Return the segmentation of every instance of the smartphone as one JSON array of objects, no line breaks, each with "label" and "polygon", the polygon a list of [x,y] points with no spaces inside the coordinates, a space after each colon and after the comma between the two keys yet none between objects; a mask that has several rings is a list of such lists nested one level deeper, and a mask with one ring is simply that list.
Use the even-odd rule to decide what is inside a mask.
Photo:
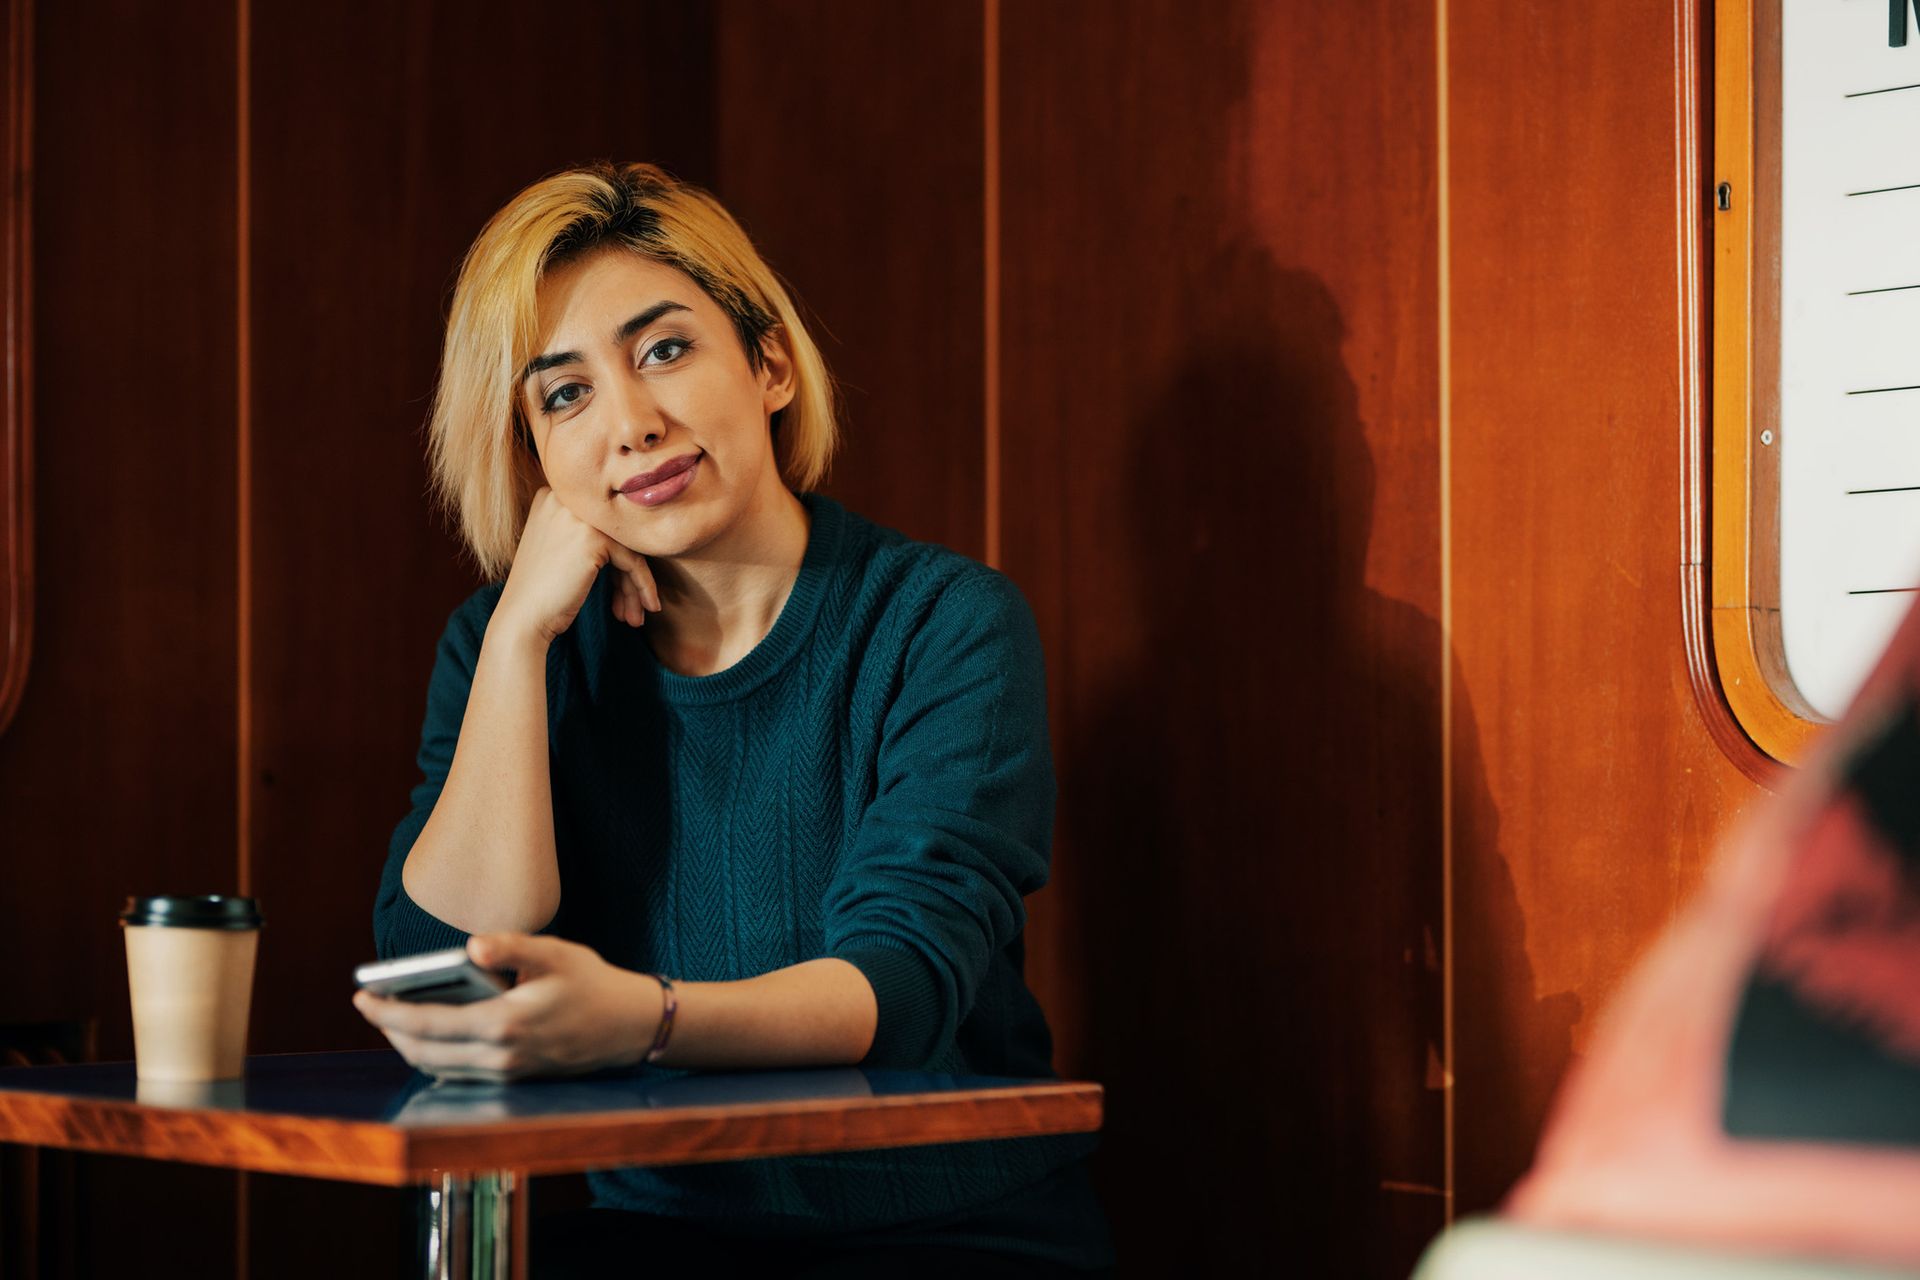
[{"label": "smartphone", "polygon": [[354,971],[358,986],[379,996],[412,1002],[462,1004],[484,1000],[503,993],[508,987],[497,975],[475,964],[462,947],[358,965]]}]

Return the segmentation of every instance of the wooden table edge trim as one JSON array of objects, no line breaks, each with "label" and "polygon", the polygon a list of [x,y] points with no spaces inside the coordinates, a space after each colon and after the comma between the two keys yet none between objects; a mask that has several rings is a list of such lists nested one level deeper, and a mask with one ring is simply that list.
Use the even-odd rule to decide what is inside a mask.
[{"label": "wooden table edge trim", "polygon": [[[1043,1085],[848,1099],[799,1100],[768,1106],[721,1105],[593,1116],[559,1116],[534,1120],[506,1135],[482,1124],[402,1128],[407,1140],[408,1182],[440,1173],[468,1173],[504,1167],[536,1174],[633,1165],[669,1165],[1098,1131],[1104,1120],[1104,1086],[1086,1082],[1049,1082]],[[643,1132],[655,1150],[638,1154],[625,1144]],[[571,1143],[560,1155],[541,1150],[561,1141]]]},{"label": "wooden table edge trim", "polygon": [[412,1180],[387,1174],[404,1164],[405,1132],[390,1124],[278,1114],[151,1106],[128,1100],[46,1095],[22,1091],[0,1091],[0,1142],[260,1172],[396,1185]]},{"label": "wooden table edge trim", "polygon": [[[510,1169],[527,1174],[640,1164],[673,1164],[1094,1131],[1103,1121],[1104,1087],[1085,1082],[1048,1082],[1037,1085],[849,1099],[810,1099],[770,1105],[740,1104],[524,1119],[514,1132],[484,1124],[411,1127],[385,1122],[144,1105],[132,1101],[0,1091],[0,1142],[288,1175],[391,1186],[416,1185],[438,1174]],[[637,1154],[623,1145],[642,1132],[658,1150]],[[571,1143],[563,1154],[540,1151],[558,1141]],[[970,1116],[964,1129],[952,1122]]]}]

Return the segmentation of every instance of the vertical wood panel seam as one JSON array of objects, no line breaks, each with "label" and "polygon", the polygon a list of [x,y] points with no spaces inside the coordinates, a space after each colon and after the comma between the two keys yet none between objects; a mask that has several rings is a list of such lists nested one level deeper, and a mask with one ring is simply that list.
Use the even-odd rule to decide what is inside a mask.
[{"label": "vertical wood panel seam", "polygon": [[236,544],[237,548],[236,845],[238,893],[251,893],[252,831],[251,777],[253,748],[251,699],[253,679],[251,635],[252,512],[251,495],[252,448],[250,410],[251,395],[250,288],[250,0],[236,0],[236,281]]},{"label": "vertical wood panel seam", "polygon": [[1448,0],[1436,0],[1437,198],[1437,320],[1440,608],[1441,808],[1441,944],[1443,1095],[1443,1168],[1444,1222],[1450,1226],[1454,1220],[1456,1124],[1454,957],[1454,790],[1452,671],[1453,640],[1451,507],[1451,395],[1450,258],[1449,81]]},{"label": "vertical wood panel seam", "polygon": [[1000,289],[999,0],[983,0],[983,161],[984,453],[985,562],[998,570],[1002,565],[1001,468],[999,293]]},{"label": "vertical wood panel seam", "polygon": [[[1699,334],[1699,287],[1696,252],[1695,164],[1698,154],[1694,26],[1691,0],[1675,0],[1674,4],[1677,321],[1679,376],[1681,510],[1679,523],[1681,551],[1680,595],[1682,636],[1688,651],[1690,684],[1701,712],[1702,673],[1694,657],[1706,640],[1704,602],[1695,602],[1692,589],[1701,579],[1705,540],[1702,476],[1695,464],[1702,420],[1702,379],[1698,373],[1703,352]],[[1675,841],[1668,856],[1667,869],[1671,888],[1668,912],[1676,916],[1684,899],[1681,842]]]},{"label": "vertical wood panel seam", "polygon": [[[236,850],[238,894],[249,895],[252,890],[252,645],[251,641],[252,505],[250,243],[250,92],[251,0],[236,0],[236,385],[236,544],[237,548],[236,635]],[[243,1280],[251,1274],[250,1199],[247,1173],[235,1174],[234,1276]]]},{"label": "vertical wood panel seam", "polygon": [[0,730],[4,730],[19,707],[32,663],[34,580],[32,365],[33,356],[32,275],[33,4],[28,0],[11,0],[8,9],[8,67],[7,106],[10,134],[6,141],[10,178],[6,255],[5,339],[8,359],[4,432],[0,434],[0,448],[7,450],[9,491],[0,497],[8,527],[0,535],[7,557],[8,598],[3,602],[8,632],[0,649]]}]

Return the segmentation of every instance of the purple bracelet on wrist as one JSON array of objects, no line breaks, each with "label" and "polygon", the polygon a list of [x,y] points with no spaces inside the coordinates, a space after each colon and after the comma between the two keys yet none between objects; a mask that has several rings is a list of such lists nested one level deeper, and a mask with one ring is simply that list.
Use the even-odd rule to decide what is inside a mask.
[{"label": "purple bracelet on wrist", "polygon": [[656,974],[651,976],[661,986],[664,1005],[656,1035],[643,1059],[644,1063],[654,1063],[664,1053],[670,1038],[677,1009],[677,1000],[671,980]]}]

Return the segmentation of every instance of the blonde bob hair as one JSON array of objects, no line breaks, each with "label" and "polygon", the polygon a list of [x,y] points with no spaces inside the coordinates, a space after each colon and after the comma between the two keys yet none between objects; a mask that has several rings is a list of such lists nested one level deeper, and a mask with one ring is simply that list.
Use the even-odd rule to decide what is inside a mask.
[{"label": "blonde bob hair", "polygon": [[547,270],[603,247],[619,246],[684,273],[708,294],[728,317],[756,374],[764,367],[763,342],[783,339],[794,364],[795,396],[772,417],[783,481],[800,492],[822,480],[837,444],[835,385],[788,292],[735,220],[711,194],[646,163],[601,163],[555,174],[521,191],[490,219],[464,258],[453,295],[428,433],[433,486],[487,577],[501,579],[509,569],[535,493],[544,480],[519,401],[519,375],[535,352],[537,287]]}]

